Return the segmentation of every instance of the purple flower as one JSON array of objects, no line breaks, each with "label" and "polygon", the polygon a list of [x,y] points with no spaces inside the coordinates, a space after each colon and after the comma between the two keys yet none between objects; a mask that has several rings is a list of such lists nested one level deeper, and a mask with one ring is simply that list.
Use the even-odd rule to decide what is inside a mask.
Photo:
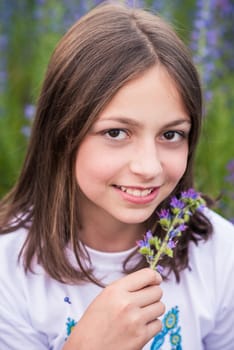
[{"label": "purple flower", "polygon": [[167,219],[169,220],[171,216],[169,209],[161,209],[161,211],[159,213],[159,218],[162,219]]},{"label": "purple flower", "polygon": [[180,209],[184,208],[185,204],[180,200],[179,200],[175,197],[173,197],[170,203],[171,207]]},{"label": "purple flower", "polygon": [[177,228],[178,231],[182,232],[186,230],[187,228],[187,224],[186,226],[183,222],[182,224],[180,224]]},{"label": "purple flower", "polygon": [[187,227],[188,226],[183,223],[181,224],[177,227],[176,228],[171,230],[169,233],[170,240],[171,239],[172,239],[180,235],[181,233],[182,232],[186,230]]},{"label": "purple flower", "polygon": [[219,207],[222,212],[226,218],[228,218],[233,224],[233,215],[234,205],[233,207],[234,199],[234,159],[232,159],[227,163],[226,168],[227,173],[224,178],[225,182],[225,187],[222,192],[222,195],[221,200],[219,203]]},{"label": "purple flower", "polygon": [[34,106],[36,105],[31,104],[27,104],[26,106],[25,104],[24,112],[25,118],[29,120],[32,120],[35,114],[36,107]]},{"label": "purple flower", "polygon": [[148,240],[142,239],[144,240],[139,240],[136,242],[138,247],[140,248],[147,247],[147,248],[150,247]]},{"label": "purple flower", "polygon": [[152,238],[153,236],[151,229],[150,231],[149,229],[146,233],[145,238],[148,240]]},{"label": "purple flower", "polygon": [[228,162],[227,166],[227,170],[231,173],[234,174],[234,159],[232,159],[232,160]]},{"label": "purple flower", "polygon": [[143,248],[143,247],[150,248],[150,242],[149,244],[150,239],[154,238],[153,237],[152,233],[149,229],[144,236],[143,240],[139,240],[136,242],[138,247]]},{"label": "purple flower", "polygon": [[156,268],[156,269],[161,275],[163,273],[164,269],[161,265],[158,264]]},{"label": "purple flower", "polygon": [[212,82],[214,78],[216,70],[217,61],[220,56],[220,51],[218,45],[220,38],[220,25],[218,25],[216,17],[216,0],[197,0],[196,7],[195,18],[193,22],[193,30],[191,36],[191,47],[193,51],[195,64],[197,65],[200,72],[201,77],[206,90],[210,92]]},{"label": "purple flower", "polygon": [[31,133],[31,128],[28,126],[23,126],[21,129],[22,134],[27,138],[29,138]]},{"label": "purple flower", "polygon": [[138,241],[137,244],[139,248],[139,253],[145,256],[148,263],[151,268],[156,270],[161,271],[161,267],[158,263],[163,256],[173,257],[173,250],[176,246],[178,239],[181,235],[187,228],[187,224],[192,214],[201,209],[205,207],[205,202],[198,193],[192,188],[181,193],[180,198],[174,197],[171,200],[169,209],[162,209],[159,213],[159,223],[162,229],[166,231],[165,237],[162,239],[155,235],[154,237],[151,231],[147,231],[145,235],[143,240]]},{"label": "purple flower", "polygon": [[189,190],[182,192],[182,193],[181,197],[184,198],[192,199],[196,200],[199,196],[199,194],[192,188],[189,189]]},{"label": "purple flower", "polygon": [[174,229],[170,230],[169,234],[169,238],[172,239],[174,239],[177,235],[178,237],[178,230],[177,229]]},{"label": "purple flower", "polygon": [[213,89],[213,85],[216,80],[218,84],[222,83],[224,75],[229,75],[234,68],[233,49],[233,42],[234,28],[233,24],[234,4],[232,0],[196,0],[196,7],[195,18],[193,22],[193,30],[191,36],[191,48],[193,51],[194,61],[199,70],[205,91],[206,102],[210,102],[212,96],[211,89]]},{"label": "purple flower", "polygon": [[171,238],[168,242],[167,246],[169,246],[167,247],[171,249],[175,248],[176,244],[175,243]]}]

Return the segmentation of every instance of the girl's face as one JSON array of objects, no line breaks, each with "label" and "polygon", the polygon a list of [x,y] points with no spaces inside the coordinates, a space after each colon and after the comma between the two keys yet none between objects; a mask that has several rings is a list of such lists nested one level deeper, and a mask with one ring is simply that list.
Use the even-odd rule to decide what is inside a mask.
[{"label": "girl's face", "polygon": [[173,190],[183,175],[186,169],[188,152],[188,140],[191,124],[190,119],[185,109],[180,96],[173,81],[162,66],[154,66],[137,78],[128,83],[120,89],[111,101],[100,114],[81,144],[77,153],[76,164],[76,177],[81,193],[80,202],[82,221],[93,219],[95,223],[111,220],[112,224],[117,223],[122,223],[134,225],[142,223],[150,217],[157,207]]}]

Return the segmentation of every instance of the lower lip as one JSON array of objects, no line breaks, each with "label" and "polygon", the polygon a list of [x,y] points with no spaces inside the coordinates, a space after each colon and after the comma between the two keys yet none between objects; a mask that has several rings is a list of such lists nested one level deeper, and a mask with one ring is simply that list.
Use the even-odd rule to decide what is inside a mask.
[{"label": "lower lip", "polygon": [[134,204],[148,204],[155,200],[156,196],[157,197],[159,190],[159,188],[155,188],[149,195],[142,197],[140,197],[134,196],[128,193],[123,191],[116,187],[114,187],[117,192],[120,193],[123,199]]}]

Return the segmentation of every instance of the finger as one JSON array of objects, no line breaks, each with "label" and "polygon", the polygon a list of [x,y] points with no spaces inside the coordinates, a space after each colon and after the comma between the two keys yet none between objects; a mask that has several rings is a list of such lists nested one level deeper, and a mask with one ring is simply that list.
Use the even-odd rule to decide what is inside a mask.
[{"label": "finger", "polygon": [[136,291],[151,285],[158,285],[162,282],[162,278],[159,273],[149,268],[144,268],[129,275],[124,277],[123,279],[119,282],[124,284],[126,289],[130,292]]},{"label": "finger", "polygon": [[134,302],[140,307],[145,307],[149,305],[153,304],[160,300],[162,298],[163,292],[161,288],[157,285],[151,285],[135,292],[134,293]]},{"label": "finger", "polygon": [[165,313],[165,305],[160,300],[159,302],[149,305],[141,309],[141,314],[145,324],[147,324],[153,321],[161,316]]},{"label": "finger", "polygon": [[148,342],[150,340],[157,334],[162,330],[162,324],[161,320],[157,319],[154,320],[146,325],[146,341]]}]

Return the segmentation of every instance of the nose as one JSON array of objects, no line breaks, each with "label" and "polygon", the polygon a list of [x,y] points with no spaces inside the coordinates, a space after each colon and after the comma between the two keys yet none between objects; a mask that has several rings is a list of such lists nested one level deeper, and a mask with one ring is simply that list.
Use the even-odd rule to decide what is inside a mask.
[{"label": "nose", "polygon": [[148,180],[157,177],[161,175],[163,171],[162,161],[160,155],[160,153],[155,142],[155,139],[152,143],[149,139],[144,142],[141,142],[138,148],[134,150],[130,164],[130,168],[131,172]]}]

